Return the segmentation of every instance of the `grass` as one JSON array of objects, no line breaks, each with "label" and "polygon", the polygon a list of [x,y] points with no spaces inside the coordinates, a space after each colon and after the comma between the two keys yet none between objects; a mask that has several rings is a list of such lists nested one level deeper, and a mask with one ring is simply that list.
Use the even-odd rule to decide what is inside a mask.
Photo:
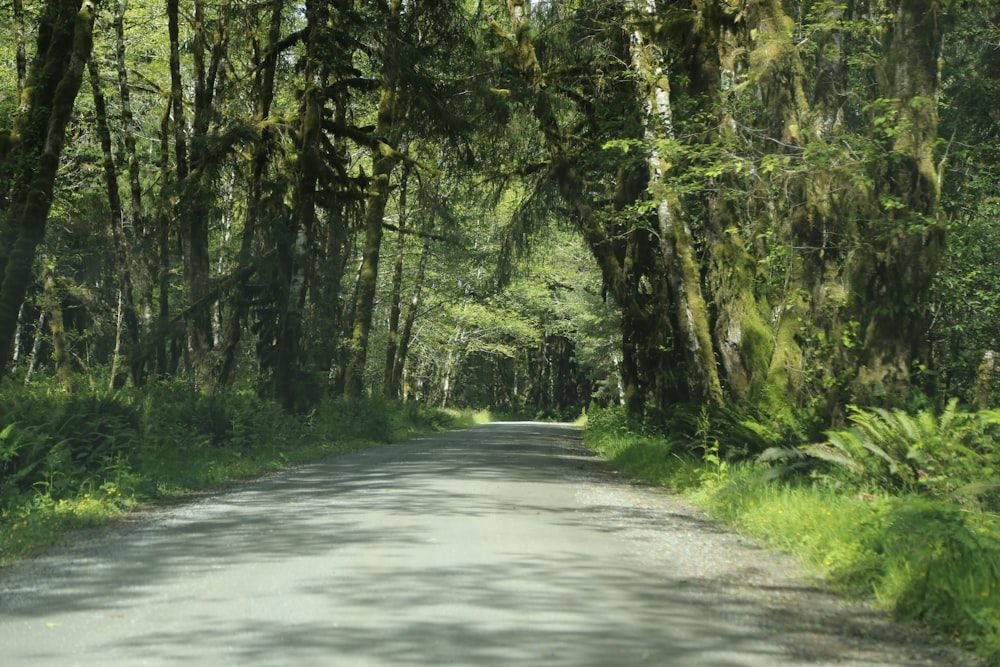
[{"label": "grass", "polygon": [[680,447],[667,437],[628,433],[617,420],[600,415],[585,430],[585,441],[626,475],[683,494],[722,522],[775,548],[798,556],[844,594],[872,602],[902,618],[918,621],[937,635],[974,649],[996,665],[1000,661],[1000,523],[992,512],[938,498],[850,485],[829,477],[817,475],[774,480],[770,466],[750,460],[719,460],[717,443],[709,438],[693,451],[689,442]]},{"label": "grass", "polygon": [[373,398],[354,402],[327,401],[306,417],[286,414],[276,405],[244,392],[206,398],[184,385],[169,384],[141,392],[69,397],[39,389],[30,393],[20,388],[0,390],[0,565],[32,555],[37,549],[60,541],[68,531],[110,523],[140,505],[176,502],[193,493],[214,489],[307,462],[425,434],[489,421],[486,413],[435,410]]}]

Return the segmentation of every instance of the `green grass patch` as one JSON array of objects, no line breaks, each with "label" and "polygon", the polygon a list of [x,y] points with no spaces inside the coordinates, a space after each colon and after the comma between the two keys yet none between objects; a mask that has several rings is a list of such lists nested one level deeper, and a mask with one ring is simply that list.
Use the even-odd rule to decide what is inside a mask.
[{"label": "green grass patch", "polygon": [[183,383],[167,383],[142,392],[69,396],[44,389],[11,388],[0,391],[0,564],[29,555],[38,548],[58,541],[67,531],[108,523],[140,504],[173,502],[197,491],[210,490],[300,464],[364,448],[487,421],[488,415],[455,411],[448,412],[379,399],[322,402],[316,410],[305,416],[287,414],[276,404],[244,391],[205,397]]},{"label": "green grass patch", "polygon": [[903,618],[919,621],[938,635],[972,647],[995,662],[1000,662],[1000,528],[997,515],[982,508],[938,498],[897,492],[871,486],[855,486],[821,475],[774,479],[772,467],[749,460],[719,459],[717,443],[710,439],[692,451],[689,442],[672,442],[670,437],[630,434],[617,416],[590,415],[584,440],[618,469],[634,478],[680,492],[720,521],[779,550],[797,555],[839,590],[875,603]]}]

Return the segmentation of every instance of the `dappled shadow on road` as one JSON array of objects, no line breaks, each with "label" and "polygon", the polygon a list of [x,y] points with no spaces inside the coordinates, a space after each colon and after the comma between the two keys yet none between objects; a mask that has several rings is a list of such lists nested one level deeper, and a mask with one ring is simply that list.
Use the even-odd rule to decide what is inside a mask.
[{"label": "dappled shadow on road", "polygon": [[[319,665],[478,665],[543,664],[601,667],[635,664],[736,666],[802,664],[794,656],[755,636],[775,611],[726,595],[728,582],[697,580],[668,562],[650,563],[630,559],[617,532],[638,524],[650,530],[686,522],[692,530],[719,531],[714,524],[689,515],[631,507],[583,505],[572,500],[579,481],[616,483],[602,462],[581,446],[576,429],[567,426],[511,423],[489,425],[354,454],[302,467],[174,511],[147,525],[75,548],[0,580],[0,644],[6,643],[5,625],[29,628],[58,612],[67,615],[66,628],[85,617],[96,637],[89,643],[76,636],[77,663],[109,665],[108,655],[145,656],[154,664]],[[805,609],[781,616],[787,632],[823,625]],[[34,645],[30,654],[37,664],[57,664],[63,645]],[[810,660],[836,662],[837,629],[830,627],[831,651]]]},{"label": "dappled shadow on road", "polygon": [[[634,571],[608,572],[605,564],[589,565],[584,554],[569,551],[550,555],[545,561],[512,559],[505,567],[429,567],[361,568],[349,578],[316,577],[295,593],[314,599],[305,605],[309,610],[326,609],[329,615],[307,617],[292,611],[264,623],[248,617],[222,619],[209,615],[192,619],[200,631],[157,632],[134,639],[139,651],[165,646],[172,647],[165,659],[178,662],[198,655],[223,636],[228,639],[234,664],[277,664],[292,654],[295,664],[334,664],[363,665],[479,665],[546,664],[587,667],[647,664],[697,666],[788,665],[779,651],[752,636],[751,631],[718,624],[711,612],[665,581],[648,580],[648,573]],[[376,587],[361,587],[356,581],[379,581]],[[338,613],[342,610],[364,610],[356,615]],[[526,591],[519,582],[538,582]],[[609,598],[611,588],[619,592]]]}]

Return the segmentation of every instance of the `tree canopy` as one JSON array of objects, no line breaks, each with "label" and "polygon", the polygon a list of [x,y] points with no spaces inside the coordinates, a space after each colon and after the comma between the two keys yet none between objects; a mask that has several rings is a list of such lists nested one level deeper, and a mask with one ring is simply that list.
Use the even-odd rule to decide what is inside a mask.
[{"label": "tree canopy", "polygon": [[994,367],[1000,274],[997,270],[1000,118],[994,103],[1000,87],[1000,12],[989,3],[930,0],[355,0],[268,2],[15,0],[0,9],[0,63],[0,373],[19,382],[50,373],[68,393],[81,381],[143,386],[162,377],[182,376],[208,394],[247,384],[293,411],[307,411],[320,396],[375,394],[442,405],[469,405],[520,414],[571,417],[592,404],[623,404],[636,419],[659,420],[673,405],[692,404],[744,411],[777,423],[822,426],[844,422],[850,405],[898,407],[948,399],[995,404]]}]

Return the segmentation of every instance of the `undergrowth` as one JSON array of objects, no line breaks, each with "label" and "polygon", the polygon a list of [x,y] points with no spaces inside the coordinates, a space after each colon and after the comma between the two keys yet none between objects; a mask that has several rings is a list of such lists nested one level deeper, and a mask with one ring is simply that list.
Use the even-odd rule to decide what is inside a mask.
[{"label": "undergrowth", "polygon": [[187,384],[172,381],[143,391],[124,390],[111,394],[92,393],[68,396],[50,387],[0,388],[0,563],[23,557],[39,547],[55,542],[68,530],[96,525],[110,520],[142,503],[174,501],[187,495],[309,461],[383,443],[404,440],[420,434],[470,425],[484,419],[469,412],[443,411],[376,398],[353,401],[326,401],[306,417],[287,414],[275,403],[260,399],[252,393],[237,391],[205,397]]},{"label": "undergrowth", "polygon": [[[936,634],[977,650],[995,665],[1000,662],[1000,527],[995,509],[994,415],[962,413],[951,403],[940,416],[918,414],[908,418],[898,413],[856,410],[851,433],[849,464],[824,456],[778,457],[726,456],[725,451],[747,450],[746,445],[719,446],[728,437],[723,429],[704,427],[676,434],[667,429],[657,436],[629,431],[624,414],[616,409],[590,411],[584,440],[626,475],[685,494],[716,518],[783,551],[798,555],[844,593],[876,602],[899,617],[919,621]],[[824,443],[800,443],[800,449],[834,448],[840,431],[830,431]],[[793,449],[761,426],[757,432],[776,441],[772,448]]]}]

